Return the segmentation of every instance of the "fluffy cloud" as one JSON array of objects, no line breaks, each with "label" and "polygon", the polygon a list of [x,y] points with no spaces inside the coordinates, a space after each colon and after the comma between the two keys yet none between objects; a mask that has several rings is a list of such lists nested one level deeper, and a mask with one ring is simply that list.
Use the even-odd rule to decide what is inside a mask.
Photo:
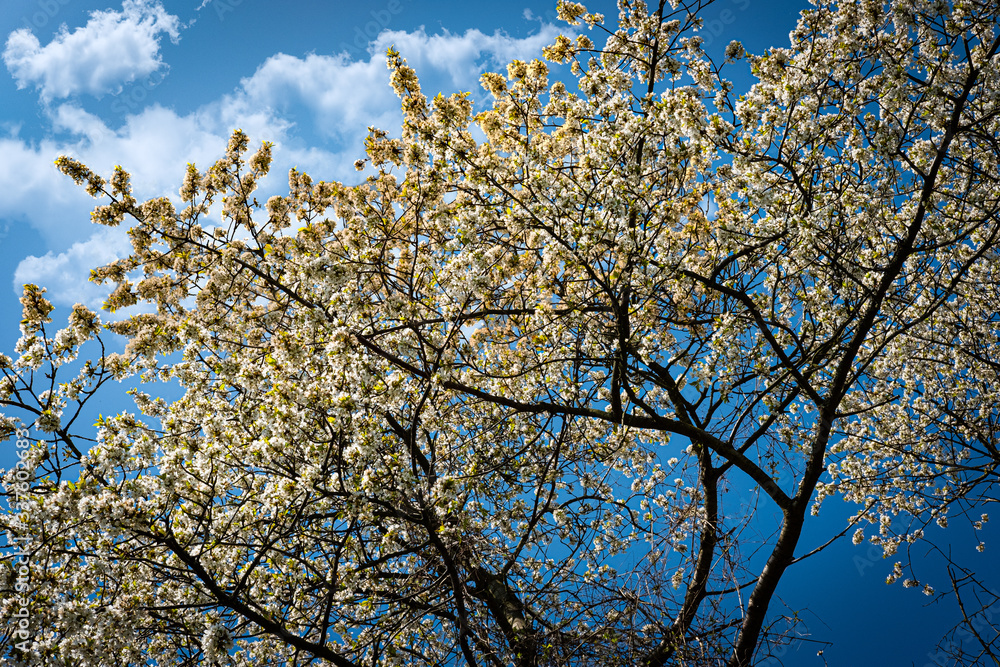
[{"label": "fluffy cloud", "polygon": [[425,92],[467,90],[479,93],[478,78],[483,70],[502,69],[510,58],[537,58],[543,45],[554,39],[555,29],[546,25],[541,33],[522,39],[472,30],[462,34],[427,35],[425,31],[384,33],[374,42],[368,60],[352,61],[346,54],[294,56],[277,54],[267,59],[232,92],[186,115],[152,104],[114,126],[72,101],[46,107],[53,128],[67,135],[68,140],[32,142],[18,137],[15,130],[0,139],[0,190],[9,194],[0,199],[0,219],[25,220],[41,233],[49,251],[45,256],[25,258],[16,269],[15,290],[25,281],[47,286],[54,301],[67,306],[79,301],[95,307],[103,298],[106,289],[86,282],[90,269],[129,252],[119,231],[89,225],[89,213],[96,202],[56,170],[51,162],[60,154],[69,154],[106,176],[113,165],[121,164],[132,174],[135,195],[139,198],[176,195],[187,162],[194,162],[203,170],[223,154],[230,131],[238,126],[248,133],[254,144],[265,139],[276,143],[272,176],[263,183],[261,200],[285,187],[285,175],[292,165],[322,179],[359,180],[352,162],[362,154],[362,141],[370,124],[392,131],[400,126],[399,102],[390,89],[383,53],[388,44],[395,44],[419,73]]},{"label": "fluffy cloud", "polygon": [[399,104],[389,85],[389,75],[383,59],[372,58],[366,62],[351,62],[345,54],[331,56],[311,54],[302,58],[280,53],[267,59],[252,76],[242,80],[240,95],[249,106],[272,109],[279,113],[286,113],[295,107],[305,106],[312,114],[315,130],[328,137],[339,140],[355,136],[371,125],[378,125],[398,116],[395,112]]},{"label": "fluffy cloud", "polygon": [[231,102],[242,102],[249,108],[268,109],[281,116],[296,108],[304,107],[312,114],[313,132],[339,142],[345,150],[359,151],[362,139],[370,125],[391,131],[400,125],[399,102],[389,86],[389,73],[385,65],[385,51],[390,46],[395,46],[417,72],[426,93],[468,91],[480,94],[479,77],[486,70],[504,70],[509,60],[540,58],[542,47],[553,42],[558,33],[557,27],[545,23],[538,33],[525,38],[513,38],[499,31],[488,36],[475,28],[459,35],[448,33],[428,35],[423,28],[414,32],[384,31],[370,44],[368,60],[354,61],[345,53],[334,55],[310,54],[302,58],[280,53],[270,57],[251,76],[241,80],[241,89]]},{"label": "fluffy cloud", "polygon": [[161,34],[166,34],[176,43],[179,39],[180,24],[178,18],[167,13],[160,3],[147,0],[125,0],[121,11],[94,11],[86,25],[71,32],[65,27],[44,47],[27,27],[9,34],[3,54],[3,61],[21,89],[33,85],[39,90],[41,99],[46,102],[84,93],[98,96],[117,90],[124,84],[156,71],[163,65],[159,52]]},{"label": "fluffy cloud", "polygon": [[88,212],[93,206],[92,201],[81,188],[75,188],[71,182],[56,171],[52,161],[66,148],[49,141],[32,144],[16,136],[0,138],[0,190],[4,193],[0,200],[0,219],[15,221],[20,224],[28,223],[40,233],[48,246],[62,249],[69,243],[86,239],[92,231],[88,222]]},{"label": "fluffy cloud", "polygon": [[[389,46],[394,46],[422,78],[428,76],[430,84],[439,84],[444,92],[471,91],[476,95],[482,93],[478,79],[484,71],[500,71],[506,74],[506,65],[513,59],[528,60],[541,57],[542,48],[554,42],[560,31],[559,27],[544,23],[537,33],[524,38],[513,38],[500,31],[487,35],[476,29],[471,29],[460,35],[448,33],[429,35],[422,29],[413,32],[385,31],[374,42],[374,50],[380,60]],[[422,84],[426,91],[429,86]]]},{"label": "fluffy cloud", "polygon": [[41,257],[29,256],[20,262],[14,273],[14,290],[20,294],[23,285],[29,283],[43,286],[48,289],[48,296],[56,305],[71,306],[76,303],[82,303],[92,309],[98,310],[114,285],[98,285],[86,279],[91,269],[108,263],[128,254],[131,248],[128,237],[123,229],[101,228],[88,241],[75,243],[66,251],[58,254],[50,252]]}]

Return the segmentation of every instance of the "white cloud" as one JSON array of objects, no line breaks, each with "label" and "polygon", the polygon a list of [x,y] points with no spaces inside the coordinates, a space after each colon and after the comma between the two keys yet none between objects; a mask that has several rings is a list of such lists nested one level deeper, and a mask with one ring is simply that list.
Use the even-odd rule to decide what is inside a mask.
[{"label": "white cloud", "polygon": [[389,86],[389,73],[385,64],[385,49],[394,45],[421,77],[423,91],[431,97],[439,90],[444,92],[471,91],[474,96],[484,97],[478,79],[487,70],[504,70],[511,59],[530,59],[540,57],[543,47],[553,42],[558,34],[558,28],[545,24],[538,33],[525,38],[513,38],[499,31],[489,35],[474,29],[458,34],[428,35],[422,27],[414,32],[384,31],[370,44],[368,61],[352,61],[346,53],[331,55],[310,54],[302,58],[280,53],[270,57],[251,76],[241,80],[241,88],[232,102],[243,101],[247,107],[270,110],[278,117],[297,107],[304,107],[311,112],[315,132],[341,143],[343,149],[354,152],[351,161],[360,155],[361,141],[370,125],[391,131],[399,127],[401,121],[400,102]]},{"label": "white cloud", "polygon": [[[276,143],[272,176],[263,183],[261,201],[284,188],[287,171],[292,165],[324,180],[339,179],[349,183],[361,180],[352,163],[363,154],[362,140],[369,124],[398,132],[400,117],[399,102],[389,86],[383,48],[394,43],[419,73],[425,92],[471,90],[483,100],[477,81],[485,69],[503,69],[509,58],[529,59],[540,55],[541,47],[554,39],[555,28],[547,27],[539,34],[518,40],[497,32],[489,36],[473,29],[463,34],[382,33],[366,61],[352,61],[345,55],[308,55],[301,58],[280,54],[269,58],[233,92],[186,115],[154,104],[128,116],[116,127],[71,101],[46,108],[54,128],[69,135],[70,140],[33,143],[17,135],[13,126],[0,139],[0,193],[0,219],[26,221],[41,233],[49,251],[45,256],[26,258],[17,269],[16,282],[35,282],[49,287],[53,301],[66,305],[80,301],[91,305],[106,292],[86,282],[90,269],[110,259],[109,253],[128,252],[107,229],[91,226],[88,215],[97,202],[53,167],[53,161],[60,153],[70,155],[107,177],[114,165],[121,164],[130,172],[137,199],[168,195],[175,198],[188,161],[204,170],[223,154],[230,130],[240,126],[256,144],[265,139]],[[317,144],[313,138],[318,135],[330,141]]]},{"label": "white cloud", "polygon": [[[471,29],[460,35],[448,33],[429,35],[422,28],[414,32],[392,31],[382,32],[374,42],[374,51],[382,55],[389,46],[394,46],[420,76],[432,79],[431,83],[441,83],[444,92],[471,91],[476,98],[484,96],[478,80],[484,71],[500,71],[505,74],[507,64],[514,59],[529,60],[541,57],[543,47],[553,43],[560,32],[558,26],[543,24],[538,33],[522,38],[514,38],[500,31],[487,35],[476,29]],[[426,92],[437,89],[421,84]],[[439,77],[442,73],[449,76],[442,81]]]},{"label": "white cloud", "polygon": [[81,188],[74,186],[70,180],[57,172],[52,161],[61,153],[67,152],[66,148],[47,140],[34,145],[16,137],[0,138],[0,192],[4,193],[0,200],[0,219],[10,220],[15,224],[28,223],[41,234],[48,247],[63,249],[72,242],[86,239],[91,233],[88,214],[93,202]]},{"label": "white cloud", "polygon": [[33,85],[38,89],[43,103],[84,93],[97,96],[118,90],[122,85],[153,72],[163,66],[159,51],[161,34],[166,34],[176,43],[179,39],[180,22],[177,17],[169,14],[157,0],[124,0],[121,11],[94,11],[85,26],[70,32],[65,25],[48,45],[42,46],[37,37],[26,27],[9,34],[3,54],[3,61],[21,89]]},{"label": "white cloud", "polygon": [[23,284],[30,283],[46,287],[48,291],[48,297],[57,305],[70,306],[81,303],[95,310],[99,309],[114,285],[98,285],[87,280],[90,270],[128,255],[132,247],[123,228],[102,228],[87,241],[75,243],[66,251],[58,254],[50,252],[41,257],[29,256],[20,262],[14,273],[14,291],[21,293]]},{"label": "white cloud", "polygon": [[124,124],[115,131],[105,127],[105,132],[80,145],[74,152],[84,162],[102,173],[109,171],[113,165],[120,164],[131,174],[137,197],[176,196],[188,162],[195,162],[202,171],[222,156],[232,128],[242,127],[256,144],[263,140],[280,141],[285,137],[281,121],[252,110],[244,110],[237,106],[216,104],[186,115],[179,115],[174,111],[155,104],[137,114],[128,116]]},{"label": "white cloud", "polygon": [[397,111],[400,103],[389,86],[389,73],[382,58],[372,57],[368,62],[351,62],[345,54],[332,56],[311,54],[301,58],[279,53],[267,59],[252,76],[241,80],[241,96],[253,107],[272,109],[277,113],[286,112],[294,106],[303,106],[312,112],[315,129],[322,135],[340,140],[349,139],[364,133],[369,125],[378,125],[400,117]]},{"label": "white cloud", "polygon": [[92,144],[97,144],[109,138],[113,133],[99,117],[75,105],[66,103],[59,105],[55,110],[49,112],[54,128],[59,130],[63,130],[80,137],[84,137]]}]

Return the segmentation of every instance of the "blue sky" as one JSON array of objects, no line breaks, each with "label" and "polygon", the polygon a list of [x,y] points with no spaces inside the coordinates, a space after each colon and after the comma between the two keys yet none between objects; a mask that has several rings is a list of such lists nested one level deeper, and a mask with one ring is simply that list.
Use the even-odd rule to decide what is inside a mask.
[{"label": "blue sky", "polygon": [[[478,79],[482,71],[503,69],[510,58],[534,58],[565,27],[555,24],[554,1],[403,0],[266,2],[262,0],[107,0],[5,0],[0,19],[3,66],[0,70],[0,313],[0,349],[9,352],[16,338],[21,284],[31,282],[48,287],[51,299],[63,309],[79,301],[98,308],[104,292],[86,281],[90,269],[127,252],[124,229],[97,228],[88,222],[94,201],[52,166],[56,156],[68,153],[104,175],[119,163],[132,173],[137,197],[175,196],[188,161],[205,168],[221,155],[231,129],[242,127],[255,142],[275,141],[275,164],[265,189],[280,190],[291,165],[324,180],[357,180],[354,168],[368,124],[391,130],[399,125],[398,102],[389,87],[383,53],[393,43],[417,70],[426,92],[468,90],[482,100]],[[778,593],[793,608],[800,609],[814,639],[833,642],[824,655],[829,665],[942,665],[935,641],[959,618],[951,603],[923,607],[931,598],[882,583],[891,565],[845,540],[790,573]],[[719,0],[704,12],[706,41],[713,52],[738,37],[751,52],[784,45],[803,1]],[[852,510],[835,499],[824,505],[824,518],[810,523],[803,545],[813,548],[839,527]],[[811,644],[798,644],[783,656],[785,665],[823,665]],[[964,541],[955,548],[966,564],[985,572],[992,561],[991,551],[976,555]],[[615,3],[604,0],[587,5],[614,20]],[[930,563],[924,580],[943,588],[947,580]],[[744,72],[734,71],[731,78],[745,86]]]}]

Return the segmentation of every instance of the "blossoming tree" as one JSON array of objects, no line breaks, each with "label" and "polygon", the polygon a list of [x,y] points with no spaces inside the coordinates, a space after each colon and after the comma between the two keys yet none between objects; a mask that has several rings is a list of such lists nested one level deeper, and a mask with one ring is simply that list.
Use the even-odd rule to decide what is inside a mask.
[{"label": "blossoming tree", "polygon": [[[427,98],[401,55],[390,49],[388,63],[405,118],[399,136],[372,127],[359,168],[371,174],[358,186],[317,180],[292,169],[288,194],[259,203],[253,192],[272,162],[270,144],[250,154],[248,136],[235,131],[225,156],[205,172],[189,165],[178,200],[137,201],[121,168],[107,181],[74,159],[59,158],[58,168],[101,198],[94,222],[131,225],[132,255],[94,271],[94,280],[114,284],[109,310],[145,303],[148,312],[108,324],[80,305],[56,334],[42,288],[26,285],[19,357],[0,357],[4,436],[32,420],[45,438],[18,441],[24,474],[7,472],[9,507],[0,517],[32,579],[25,588],[8,574],[1,613],[8,618],[30,597],[30,632],[7,631],[3,646],[11,664],[124,665],[157,664],[502,665],[752,665],[782,640],[774,594],[786,570],[806,556],[799,536],[824,499],[838,494],[860,504],[849,530],[895,554],[953,511],[982,513],[997,480],[1000,265],[997,261],[1000,100],[998,10],[990,2],[820,2],[802,15],[789,46],[752,57],[732,43],[725,56],[748,61],[759,82],[739,98],[699,48],[697,6],[621,0],[618,24],[600,48],[584,35],[559,38],[544,57],[570,66],[577,87],[551,82],[544,61],[518,62],[481,78],[494,103],[480,113],[465,94]],[[101,418],[93,433],[75,423],[89,400],[111,379],[177,382],[184,394],[173,402],[135,389],[136,413]],[[765,505],[779,516],[761,557],[748,557],[743,529]],[[562,19],[604,31],[604,19],[575,3],[559,2]],[[108,333],[126,337],[125,353],[104,353]],[[916,586],[903,558],[891,577]]]}]

